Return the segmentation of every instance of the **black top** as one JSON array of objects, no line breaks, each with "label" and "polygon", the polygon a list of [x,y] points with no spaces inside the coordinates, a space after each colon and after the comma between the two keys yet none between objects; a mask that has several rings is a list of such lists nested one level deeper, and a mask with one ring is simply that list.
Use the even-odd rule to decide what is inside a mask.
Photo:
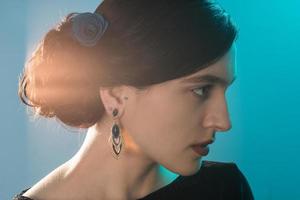
[{"label": "black top", "polygon": [[[226,163],[207,161],[203,161],[201,169],[195,174],[191,176],[178,176],[174,181],[167,185],[157,190],[138,200],[166,200],[170,199],[175,200],[197,200],[253,200],[254,198],[252,192],[248,183],[245,177],[242,173],[234,163]],[[29,198],[22,196],[29,188],[24,190],[19,194],[18,193],[12,200],[34,200]]]}]

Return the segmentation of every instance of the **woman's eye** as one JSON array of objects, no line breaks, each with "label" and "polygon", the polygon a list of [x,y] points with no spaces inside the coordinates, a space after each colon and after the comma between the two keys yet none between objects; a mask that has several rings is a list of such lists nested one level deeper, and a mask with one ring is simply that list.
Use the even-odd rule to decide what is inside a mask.
[{"label": "woman's eye", "polygon": [[207,97],[212,86],[213,85],[207,85],[205,86],[193,89],[194,93],[196,93],[198,96],[203,97]]}]

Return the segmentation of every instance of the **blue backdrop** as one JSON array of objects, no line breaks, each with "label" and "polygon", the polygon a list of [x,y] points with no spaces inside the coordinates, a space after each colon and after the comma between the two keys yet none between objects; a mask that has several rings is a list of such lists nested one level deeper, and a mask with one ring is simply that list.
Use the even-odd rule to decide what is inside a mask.
[{"label": "blue backdrop", "polygon": [[[263,1],[219,0],[220,4],[230,13],[239,28],[239,36],[237,42],[237,58],[238,76],[236,82],[228,89],[227,95],[232,124],[232,129],[226,133],[217,135],[217,141],[212,147],[210,155],[206,159],[232,162],[236,162],[247,178],[257,199],[267,200],[300,199],[300,190],[296,187],[300,180],[300,175],[297,171],[300,167],[300,161],[297,155],[300,150],[300,135],[297,125],[300,121],[299,112],[300,80],[300,15],[298,10],[300,2],[296,0],[269,0]],[[28,117],[25,108],[18,100],[17,91],[18,77],[22,69],[24,61],[45,32],[66,14],[72,11],[93,11],[100,2],[95,0],[85,1],[64,0],[40,1],[29,0],[21,1],[1,0],[0,5],[0,22],[1,26],[0,37],[0,96],[0,124],[2,136],[0,142],[0,199],[11,199],[14,194],[33,184],[73,155],[81,144],[84,138],[84,133],[79,133],[64,129],[53,120],[39,119],[35,121]],[[170,177],[175,175],[162,168]]]}]

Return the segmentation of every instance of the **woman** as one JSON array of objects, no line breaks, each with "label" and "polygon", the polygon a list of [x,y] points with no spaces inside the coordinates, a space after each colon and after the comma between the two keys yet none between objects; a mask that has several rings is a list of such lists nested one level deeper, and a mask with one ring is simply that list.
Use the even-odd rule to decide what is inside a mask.
[{"label": "woman", "polygon": [[[214,142],[216,132],[228,131],[231,127],[225,96],[225,91],[235,78],[235,61],[234,42],[237,32],[228,14],[214,2],[207,0],[162,0],[158,1],[140,0],[105,0],[93,13],[71,13],[56,27],[48,32],[27,64],[21,79],[19,93],[24,103],[33,107],[38,114],[48,117],[55,117],[69,126],[88,129],[84,143],[78,152],[69,160],[57,168],[33,186],[16,195],[14,199],[46,199],[78,200],[111,199],[242,199],[254,199],[247,181],[234,163],[199,162],[209,151],[208,145]],[[175,180],[167,180],[159,170],[160,165],[179,175]]]}]

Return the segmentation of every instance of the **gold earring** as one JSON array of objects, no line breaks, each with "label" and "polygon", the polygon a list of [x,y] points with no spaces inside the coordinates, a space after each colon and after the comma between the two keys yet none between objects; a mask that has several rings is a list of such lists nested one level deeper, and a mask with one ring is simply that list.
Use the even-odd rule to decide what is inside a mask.
[{"label": "gold earring", "polygon": [[[115,121],[114,123],[111,130],[111,140],[113,152],[113,157],[117,159],[119,158],[122,148],[123,144],[123,140],[120,127],[118,125]],[[118,114],[118,110],[116,109],[114,109],[112,114],[113,114],[114,119]]]}]

